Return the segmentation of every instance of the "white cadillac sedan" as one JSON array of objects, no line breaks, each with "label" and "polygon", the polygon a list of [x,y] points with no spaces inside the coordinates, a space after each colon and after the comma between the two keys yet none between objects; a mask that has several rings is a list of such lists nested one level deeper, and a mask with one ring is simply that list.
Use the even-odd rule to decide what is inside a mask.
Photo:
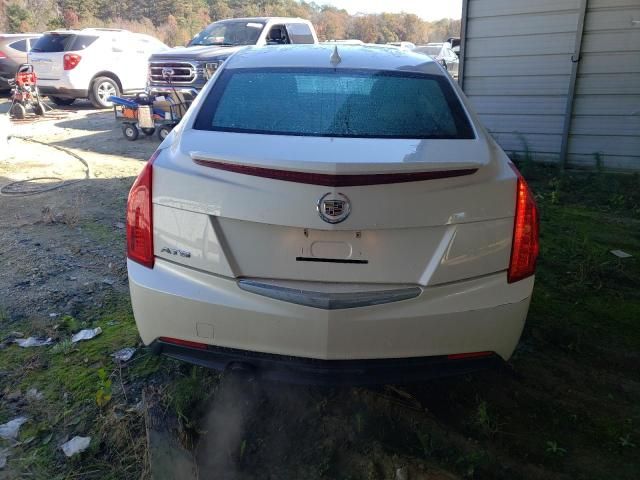
[{"label": "white cadillac sedan", "polygon": [[441,375],[466,372],[509,358],[521,335],[531,298],[538,247],[538,216],[534,199],[524,180],[470,110],[462,92],[439,65],[423,55],[381,46],[306,45],[245,49],[231,56],[216,72],[185,117],[149,160],[131,189],[127,209],[128,268],[133,309],[142,340],[156,351],[193,363],[218,368],[247,368],[271,378],[308,382],[357,384],[413,381]]}]

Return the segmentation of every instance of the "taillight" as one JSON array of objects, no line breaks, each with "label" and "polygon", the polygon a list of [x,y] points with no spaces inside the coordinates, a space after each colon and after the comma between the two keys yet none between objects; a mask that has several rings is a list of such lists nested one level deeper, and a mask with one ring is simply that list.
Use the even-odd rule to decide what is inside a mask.
[{"label": "taillight", "polygon": [[191,348],[202,349],[207,349],[207,344],[203,343],[190,341],[169,337],[160,337],[159,340],[165,343],[174,344],[174,345],[183,346]]},{"label": "taillight", "polygon": [[65,54],[63,58],[63,64],[64,70],[71,70],[75,68],[79,63],[82,57],[80,55],[74,54]]},{"label": "taillight", "polygon": [[154,267],[153,232],[152,205],[152,179],[153,163],[161,151],[157,150],[146,163],[133,185],[129,193],[127,205],[126,220],[127,252],[128,258],[150,268]]},{"label": "taillight", "polygon": [[6,59],[7,57],[7,56],[4,52],[0,51],[0,59]]},{"label": "taillight", "polygon": [[533,196],[526,182],[519,172],[513,167],[518,176],[516,191],[516,206],[511,255],[508,273],[508,284],[521,280],[534,274],[539,250],[539,219],[537,207]]}]

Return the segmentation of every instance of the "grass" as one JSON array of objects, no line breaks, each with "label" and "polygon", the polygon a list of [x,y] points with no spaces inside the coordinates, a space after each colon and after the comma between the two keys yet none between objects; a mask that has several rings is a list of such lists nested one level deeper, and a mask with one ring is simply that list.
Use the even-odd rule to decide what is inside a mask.
[{"label": "grass", "polygon": [[[264,387],[267,392],[248,415],[237,445],[225,446],[248,478],[271,475],[275,478],[393,478],[398,467],[407,467],[411,478],[421,478],[421,472],[439,469],[467,479],[637,479],[640,466],[640,372],[638,368],[640,337],[640,177],[602,172],[570,172],[526,162],[521,166],[538,200],[541,213],[541,251],[534,295],[522,340],[508,368],[405,387],[401,394],[369,389],[310,389],[280,385]],[[57,329],[34,322],[10,323],[0,307],[0,339],[15,330],[57,337],[57,346],[25,349],[10,344],[0,352],[0,424],[22,413],[30,417],[9,460],[11,471],[35,478],[138,478],[146,476],[143,417],[137,407],[143,386],[151,382],[163,389],[166,406],[180,419],[188,444],[198,439],[200,419],[222,387],[212,372],[154,356],[141,347],[127,367],[119,369],[108,355],[125,346],[140,346],[128,299],[115,296],[101,309],[55,320]],[[75,434],[92,436],[91,447],[77,458],[65,459],[58,445]],[[66,341],[75,330],[98,326],[104,330],[100,337],[73,345]],[[95,241],[113,241],[113,230],[99,225],[81,225]],[[43,401],[25,400],[26,391],[36,387],[44,396]],[[632,255],[622,260],[609,253],[618,248]]]},{"label": "grass", "polygon": [[[59,340],[54,346],[22,349],[14,345],[6,347],[0,356],[0,371],[7,373],[0,378],[0,389],[3,393],[3,399],[0,403],[0,423],[10,420],[19,411],[30,419],[21,429],[19,440],[24,443],[17,446],[9,460],[9,471],[38,478],[60,479],[71,478],[140,478],[145,469],[144,459],[146,447],[142,412],[135,407],[140,398],[143,381],[152,374],[157,374],[163,369],[179,368],[175,363],[155,357],[143,350],[136,355],[129,366],[121,369],[111,359],[110,354],[123,347],[140,345],[128,299],[114,296],[101,312],[83,311],[82,318],[64,317],[58,321],[58,328],[37,326],[29,330],[28,321],[20,325],[27,335],[50,335]],[[60,449],[60,444],[76,435],[93,437],[89,449],[77,457],[66,459]],[[82,328],[93,328],[99,326],[103,333],[91,340],[72,344],[69,339],[73,332]],[[43,396],[43,400],[25,401],[25,392],[35,387]],[[7,334],[7,326],[3,324],[2,338]]]}]

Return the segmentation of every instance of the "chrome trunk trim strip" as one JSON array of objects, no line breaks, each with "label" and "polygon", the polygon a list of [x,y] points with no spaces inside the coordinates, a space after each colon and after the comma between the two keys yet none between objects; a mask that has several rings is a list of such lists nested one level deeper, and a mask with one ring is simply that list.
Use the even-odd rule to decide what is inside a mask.
[{"label": "chrome trunk trim strip", "polygon": [[419,287],[413,287],[388,290],[356,292],[322,292],[296,289],[278,286],[269,283],[265,283],[254,280],[243,279],[238,281],[238,286],[245,291],[278,300],[319,309],[331,310],[355,308],[385,304],[409,299],[417,297],[422,291]]}]

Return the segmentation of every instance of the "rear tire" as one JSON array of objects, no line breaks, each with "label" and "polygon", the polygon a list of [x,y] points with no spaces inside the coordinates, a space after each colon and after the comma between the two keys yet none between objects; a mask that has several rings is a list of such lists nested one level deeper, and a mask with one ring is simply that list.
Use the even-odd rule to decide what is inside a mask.
[{"label": "rear tire", "polygon": [[138,138],[139,134],[138,130],[136,126],[132,124],[124,124],[122,127],[122,132],[126,139],[130,141],[134,141]]},{"label": "rear tire", "polygon": [[99,109],[110,108],[114,105],[107,99],[111,96],[120,96],[120,90],[116,81],[108,77],[98,77],[92,82],[89,93],[89,99],[94,107]]},{"label": "rear tire", "polygon": [[22,104],[18,103],[14,103],[10,110],[10,113],[12,117],[19,119],[24,119],[26,115],[26,110],[24,106]]},{"label": "rear tire", "polygon": [[68,106],[74,103],[75,102],[75,98],[67,98],[52,96],[48,96],[49,100],[53,103],[58,106]]}]

